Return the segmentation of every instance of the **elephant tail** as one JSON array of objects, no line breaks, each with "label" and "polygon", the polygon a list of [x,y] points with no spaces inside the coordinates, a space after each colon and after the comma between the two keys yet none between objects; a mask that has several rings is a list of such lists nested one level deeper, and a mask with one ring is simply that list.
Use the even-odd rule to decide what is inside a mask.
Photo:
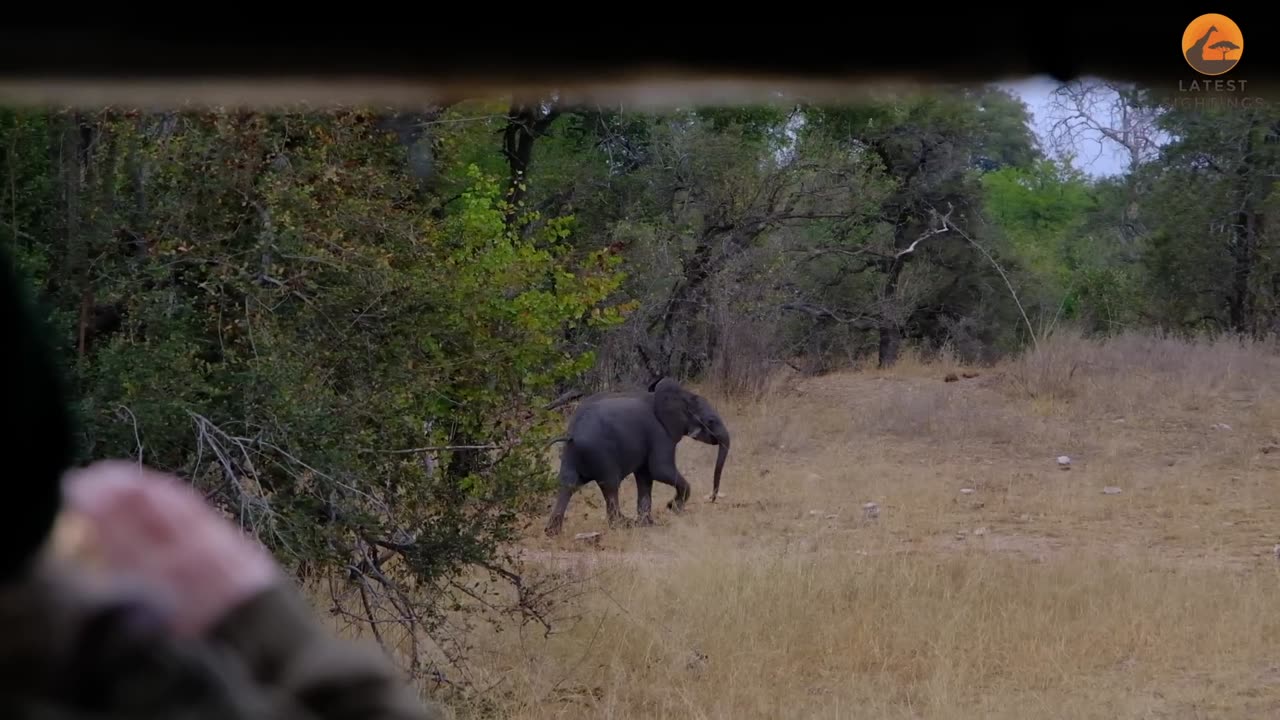
[{"label": "elephant tail", "polygon": [[550,446],[560,442],[571,443],[572,441],[572,436],[566,434],[554,438],[547,443],[544,447],[550,447]]}]

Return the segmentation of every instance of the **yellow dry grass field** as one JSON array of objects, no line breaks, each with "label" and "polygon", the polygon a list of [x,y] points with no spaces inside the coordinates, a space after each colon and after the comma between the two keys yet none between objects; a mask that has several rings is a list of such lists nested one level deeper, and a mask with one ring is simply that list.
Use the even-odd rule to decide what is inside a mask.
[{"label": "yellow dry grass field", "polygon": [[[474,681],[492,686],[490,716],[530,720],[557,718],[895,718],[948,719],[1280,718],[1280,393],[1280,359],[1274,346],[1226,341],[1197,343],[1137,334],[1095,343],[1066,332],[1043,340],[1039,350],[992,369],[905,360],[890,372],[850,372],[805,379],[781,377],[760,401],[732,402],[713,396],[735,437],[718,503],[707,503],[715,449],[686,439],[679,447],[679,464],[695,488],[691,504],[680,517],[665,509],[672,488],[655,485],[655,527],[608,529],[598,488],[592,484],[573,499],[562,536],[548,540],[535,523],[522,547],[531,569],[567,574],[576,586],[551,637],[533,629],[475,637]],[[624,511],[634,516],[634,481],[623,489]],[[602,532],[598,546],[575,539],[575,533]]]}]

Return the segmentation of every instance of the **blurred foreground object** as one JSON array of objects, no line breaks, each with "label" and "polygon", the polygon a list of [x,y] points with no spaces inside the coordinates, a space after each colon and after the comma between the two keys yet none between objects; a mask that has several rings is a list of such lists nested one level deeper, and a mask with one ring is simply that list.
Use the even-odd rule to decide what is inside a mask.
[{"label": "blurred foreground object", "polygon": [[42,319],[27,280],[18,276],[8,247],[0,244],[0,324],[6,361],[4,400],[1,404],[3,456],[9,466],[2,475],[13,481],[8,489],[10,502],[21,511],[13,512],[0,527],[0,582],[6,582],[24,573],[50,531],[60,504],[59,477],[73,464],[74,432],[60,363],[56,362],[48,329]]},{"label": "blurred foreground object", "polygon": [[178,479],[123,461],[104,461],[68,475],[65,503],[49,547],[29,576],[0,589],[0,707],[6,717],[271,718],[429,719],[442,717],[435,708],[422,702],[376,646],[333,638],[262,547],[219,516]]},{"label": "blurred foreground object", "polygon": [[[1112,9],[1102,18],[1088,11],[1060,12],[1049,22],[1035,22],[1038,8],[1010,14],[976,14],[966,9],[931,13],[861,9],[853,28],[804,27],[802,33],[777,34],[775,23],[753,37],[748,31],[708,33],[699,26],[655,28],[649,32],[590,34],[529,51],[530,31],[479,45],[425,40],[417,27],[342,28],[339,32],[254,32],[218,27],[167,29],[164,33],[123,27],[77,31],[14,27],[0,31],[0,95],[6,102],[173,105],[190,103],[266,106],[300,102],[420,104],[507,93],[538,95],[554,89],[567,104],[620,103],[635,105],[750,103],[766,101],[780,91],[837,101],[895,86],[987,82],[1045,74],[1061,81],[1090,76],[1176,86],[1180,81],[1204,79],[1189,68],[1179,49],[1184,30],[1203,10],[1158,13]],[[1258,93],[1277,76],[1273,50],[1256,44],[1228,78],[1250,80]],[[1247,36],[1269,27],[1259,11],[1235,10],[1229,14]],[[761,52],[765,43],[775,46],[794,39],[796,48]]]}]

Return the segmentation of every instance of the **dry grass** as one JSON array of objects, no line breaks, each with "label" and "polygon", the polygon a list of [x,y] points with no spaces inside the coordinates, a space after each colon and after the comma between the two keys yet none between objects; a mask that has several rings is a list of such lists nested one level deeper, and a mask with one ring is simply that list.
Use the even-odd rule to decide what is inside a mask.
[{"label": "dry grass", "polygon": [[[688,513],[674,518],[664,507],[670,488],[655,489],[656,527],[608,530],[595,486],[575,497],[562,538],[546,539],[533,528],[524,546],[532,566],[575,576],[586,592],[561,611],[568,619],[550,639],[534,632],[479,636],[478,683],[493,683],[498,716],[513,718],[1252,718],[1280,716],[1280,614],[1280,564],[1271,552],[1280,537],[1280,451],[1267,452],[1280,439],[1280,359],[1271,347],[1227,342],[1197,343],[1133,335],[1098,344],[1067,334],[1048,338],[1039,352],[999,368],[971,369],[905,360],[893,370],[782,381],[758,403],[719,403],[735,436],[720,503],[707,503],[714,449],[686,441],[679,460],[696,489]],[[604,531],[599,549],[574,541],[575,532]],[[634,513],[634,483],[624,485],[625,509]],[[976,372],[979,376],[944,383],[948,372]],[[866,502],[879,503],[879,517],[864,517]],[[1055,456],[1071,456],[1071,470],[1059,470]]]}]

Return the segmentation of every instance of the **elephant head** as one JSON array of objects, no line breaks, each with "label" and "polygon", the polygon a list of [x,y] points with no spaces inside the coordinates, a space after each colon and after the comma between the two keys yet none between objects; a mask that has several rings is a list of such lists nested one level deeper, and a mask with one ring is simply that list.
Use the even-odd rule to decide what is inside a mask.
[{"label": "elephant head", "polygon": [[714,473],[712,503],[718,497],[721,475],[730,447],[730,434],[721,417],[705,398],[684,388],[674,379],[663,377],[650,384],[649,389],[654,395],[654,409],[655,413],[673,441],[678,442],[681,437],[687,436],[706,444],[719,446]]}]

